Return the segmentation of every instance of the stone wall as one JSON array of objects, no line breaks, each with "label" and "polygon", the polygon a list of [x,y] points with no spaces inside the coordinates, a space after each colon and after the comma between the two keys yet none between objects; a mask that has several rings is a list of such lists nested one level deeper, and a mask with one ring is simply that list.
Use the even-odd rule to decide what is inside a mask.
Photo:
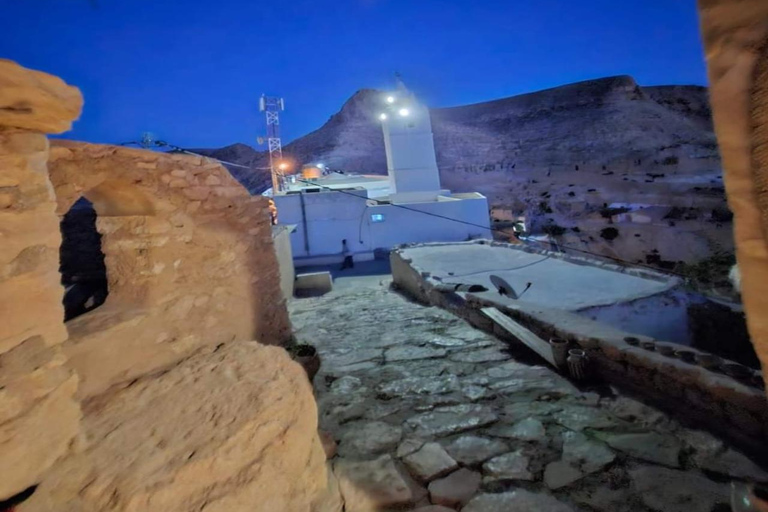
[{"label": "stone wall", "polygon": [[[65,131],[83,103],[78,91],[55,78],[0,59],[0,343],[0,500],[20,511],[287,511],[326,511],[329,501],[326,461],[317,433],[317,410],[305,372],[282,348],[263,345],[284,343],[291,336],[265,199],[250,197],[221,166],[194,157],[62,141],[49,145],[44,133]],[[104,305],[65,324],[59,271],[60,219],[81,196],[94,203],[111,293]]]},{"label": "stone wall", "polygon": [[78,430],[81,413],[78,404],[73,398],[79,379],[67,366],[60,346],[68,336],[63,323],[62,289],[58,272],[59,220],[55,212],[56,203],[46,170],[49,148],[45,133],[58,133],[68,129],[72,120],[79,115],[82,99],[78,90],[53,77],[25,69],[9,61],[0,60],[0,310],[2,318],[0,325],[0,447],[0,500],[8,498],[39,482],[42,473],[64,454]]},{"label": "stone wall", "polygon": [[729,206],[734,214],[734,234],[737,260],[741,271],[742,294],[751,338],[762,364],[764,376],[768,376],[768,259],[768,146],[768,48],[768,4],[763,0],[699,0],[701,27],[710,84],[710,96],[715,128],[723,164],[725,185]]},{"label": "stone wall", "polygon": [[70,339],[64,349],[81,378],[79,394],[83,399],[149,372],[160,370],[206,345],[253,339],[282,345],[290,336],[290,327],[280,287],[280,274],[273,246],[266,198],[252,196],[219,164],[200,157],[67,141],[53,141],[49,169],[58,202],[58,213],[63,216],[81,196],[93,202],[107,269],[109,295],[103,307],[67,322]]},{"label": "stone wall", "polygon": [[[399,251],[392,251],[391,260],[394,283],[400,289],[421,302],[442,307],[463,318],[477,328],[492,333],[501,339],[518,344],[517,340],[481,312],[483,307],[495,307],[545,340],[556,337],[571,341],[587,351],[596,374],[604,380],[645,398],[685,422],[691,422],[712,431],[749,451],[762,460],[768,461],[768,453],[764,441],[768,433],[768,408],[764,391],[723,374],[638,346],[643,342],[663,343],[648,337],[634,335],[568,311],[543,307],[502,297],[496,292],[462,294],[443,291],[439,282]],[[587,258],[564,256],[542,252],[553,257],[563,257],[589,265]],[[656,273],[633,269],[624,270],[652,279]],[[616,265],[591,262],[608,270]],[[695,355],[698,351],[689,349]],[[506,245],[494,242],[497,246]]]}]

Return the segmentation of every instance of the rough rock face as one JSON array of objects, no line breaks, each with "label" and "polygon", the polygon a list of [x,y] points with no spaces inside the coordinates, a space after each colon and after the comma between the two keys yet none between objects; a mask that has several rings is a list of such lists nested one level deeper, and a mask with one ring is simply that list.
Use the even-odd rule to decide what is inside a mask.
[{"label": "rough rock face", "polygon": [[27,70],[9,61],[0,60],[0,310],[2,317],[0,328],[0,444],[0,501],[10,497],[39,482],[41,476],[67,449],[78,430],[81,409],[73,397],[77,387],[78,378],[66,365],[60,344],[68,337],[63,322],[63,289],[59,283],[58,264],[58,248],[61,241],[55,209],[55,200],[46,170],[49,148],[45,135],[36,132],[65,130],[79,113],[82,100],[78,91],[55,77]]},{"label": "rough rock face", "polygon": [[78,88],[68,85],[60,78],[44,73],[27,69],[10,60],[0,59],[0,126],[13,127],[44,133],[60,133],[70,129],[72,121],[79,117],[84,102]]},{"label": "rough rock face", "polygon": [[764,377],[768,366],[768,238],[768,197],[765,186],[768,173],[768,70],[768,4],[761,0],[747,0],[740,2],[728,0],[700,0],[702,39],[704,44],[711,87],[711,98],[715,127],[723,159],[725,182],[729,203],[734,213],[736,253],[742,278],[742,294],[751,338],[763,367]]},{"label": "rough rock face", "polygon": [[104,306],[68,322],[70,340],[64,345],[71,364],[81,376],[80,397],[90,397],[118,384],[173,363],[204,345],[214,345],[235,340],[258,340],[268,344],[281,344],[291,334],[283,297],[279,289],[279,269],[273,247],[266,198],[252,197],[220,165],[198,157],[165,154],[119,147],[56,141],[52,149],[50,172],[62,216],[82,196],[94,203],[107,271],[109,294]]},{"label": "rough rock face", "polygon": [[102,395],[85,403],[83,427],[84,449],[59,463],[20,511],[139,511],[143,510],[184,511],[200,510],[223,511],[247,510],[268,512],[308,510],[326,486],[325,457],[317,436],[317,413],[309,384],[301,367],[291,361],[284,350],[251,342],[240,342],[204,350],[157,377],[143,377],[125,389]]},{"label": "rough rock face", "polygon": [[[220,167],[195,158],[60,141],[54,150],[53,185],[47,170],[49,147],[45,136],[18,128],[65,129],[79,109],[79,93],[56,79],[0,60],[0,350],[0,501],[26,499],[13,510],[56,511],[297,511],[338,512],[339,486],[327,476],[325,457],[317,433],[317,412],[306,373],[280,348],[255,343],[281,343],[290,333],[264,200],[252,197]],[[91,199],[98,215],[111,293],[105,306],[65,324],[59,269],[59,215],[82,196]]]}]

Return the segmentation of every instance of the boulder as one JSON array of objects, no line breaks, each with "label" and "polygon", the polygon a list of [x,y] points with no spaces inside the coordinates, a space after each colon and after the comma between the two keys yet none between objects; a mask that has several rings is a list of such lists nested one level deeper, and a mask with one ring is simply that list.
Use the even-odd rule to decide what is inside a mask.
[{"label": "boulder", "polygon": [[42,72],[27,69],[10,60],[0,59],[0,125],[45,133],[60,133],[70,130],[72,122],[80,116],[83,103],[82,95],[76,87],[70,86],[59,78]]},{"label": "boulder", "polygon": [[61,460],[44,479],[32,497],[20,507],[20,511],[82,512],[159,510],[166,511],[219,511],[248,510],[252,511],[305,510],[321,498],[328,485],[324,454],[317,435],[317,415],[310,386],[301,367],[290,360],[284,349],[263,346],[253,341],[222,345],[216,349],[200,352],[163,373],[140,378],[127,387],[98,396],[85,404],[82,426],[83,449]]}]

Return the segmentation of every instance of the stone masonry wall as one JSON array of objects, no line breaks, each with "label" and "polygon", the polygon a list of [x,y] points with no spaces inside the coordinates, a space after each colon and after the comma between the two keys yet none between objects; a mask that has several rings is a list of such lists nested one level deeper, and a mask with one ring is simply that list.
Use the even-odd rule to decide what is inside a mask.
[{"label": "stone masonry wall", "polygon": [[[317,431],[317,410],[305,372],[282,348],[263,345],[283,343],[291,335],[264,199],[250,197],[223,168],[198,158],[62,141],[49,145],[44,133],[65,131],[83,104],[79,92],[58,79],[0,59],[0,403],[0,502],[10,498],[18,512],[184,511],[329,511],[328,473]],[[65,323],[59,269],[59,219],[81,195],[94,202],[111,293],[103,306]]]},{"label": "stone masonry wall", "polygon": [[279,291],[280,274],[273,246],[266,198],[250,196],[221,165],[200,157],[56,140],[51,149],[50,173],[58,201],[58,213],[63,216],[82,195],[94,203],[107,270],[109,295],[103,306],[67,323],[70,339],[64,346],[71,364],[81,376],[80,397],[87,397],[175,363],[204,345],[255,339],[280,345],[291,336],[285,301]]},{"label": "stone masonry wall", "polygon": [[10,497],[37,483],[42,473],[64,454],[78,430],[81,413],[78,403],[73,399],[78,380],[73,371],[66,367],[60,344],[68,337],[63,322],[62,289],[58,271],[59,221],[55,211],[56,203],[46,170],[49,148],[45,133],[58,133],[68,129],[72,120],[79,115],[82,101],[79,91],[54,77],[25,69],[9,61],[0,60],[0,314],[0,457],[0,500]]}]

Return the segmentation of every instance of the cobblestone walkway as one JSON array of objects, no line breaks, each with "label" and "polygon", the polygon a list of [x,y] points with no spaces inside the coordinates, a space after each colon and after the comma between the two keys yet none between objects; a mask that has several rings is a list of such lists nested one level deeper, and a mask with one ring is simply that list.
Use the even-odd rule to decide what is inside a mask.
[{"label": "cobblestone walkway", "polygon": [[324,362],[315,382],[321,428],[336,440],[339,450],[332,463],[348,512],[396,510],[487,512],[645,511],[692,512],[728,512],[728,483],[733,479],[767,479],[768,475],[742,455],[706,432],[687,429],[657,410],[607,389],[599,393],[581,390],[549,368],[512,358],[505,344],[444,311],[415,304],[389,289],[387,280],[378,285],[347,289],[318,298],[294,300],[289,307],[299,341],[316,345]]}]

